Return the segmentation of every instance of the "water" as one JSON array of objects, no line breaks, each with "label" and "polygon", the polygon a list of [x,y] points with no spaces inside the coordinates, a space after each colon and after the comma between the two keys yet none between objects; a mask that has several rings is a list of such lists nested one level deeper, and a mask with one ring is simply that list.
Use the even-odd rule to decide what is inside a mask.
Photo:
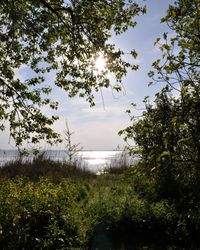
[{"label": "water", "polygon": [[[92,171],[96,173],[98,173],[102,172],[105,168],[110,165],[114,159],[115,161],[120,158],[123,151],[80,151],[77,153],[77,157],[78,161],[80,161],[82,166],[84,166],[88,168]],[[13,161],[18,159],[19,158],[18,151],[16,150],[0,150],[0,166],[4,164],[9,161]],[[67,155],[65,150],[47,150],[44,155],[51,159],[61,161],[67,160]],[[25,160],[32,160],[34,156],[30,154],[28,157],[24,157]]]},{"label": "water", "polygon": [[84,162],[87,164],[89,169],[97,173],[99,173],[103,171],[111,162],[111,161],[118,156],[121,152],[122,151],[82,151],[78,153],[80,154],[79,155],[83,161]]}]

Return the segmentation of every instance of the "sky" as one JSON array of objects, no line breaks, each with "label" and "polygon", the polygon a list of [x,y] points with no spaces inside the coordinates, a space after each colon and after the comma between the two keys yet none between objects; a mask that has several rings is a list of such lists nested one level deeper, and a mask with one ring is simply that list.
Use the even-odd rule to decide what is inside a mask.
[{"label": "sky", "polygon": [[[137,103],[137,109],[132,113],[135,115],[141,114],[144,107],[143,100],[145,96],[150,96],[153,101],[154,96],[162,87],[161,85],[147,86],[150,80],[147,75],[148,71],[152,70],[151,65],[153,61],[159,58],[161,54],[158,48],[153,46],[157,37],[161,37],[164,32],[168,31],[167,25],[160,23],[160,20],[165,14],[169,4],[173,4],[174,0],[148,0],[144,3],[147,5],[147,14],[135,18],[138,23],[134,29],[130,29],[124,34],[119,37],[112,36],[111,40],[116,46],[125,51],[129,51],[135,49],[139,56],[135,61],[139,66],[139,71],[130,71],[123,80],[124,91],[116,94],[110,89],[106,89],[99,93],[95,94],[95,100],[96,106],[92,108],[89,105],[84,99],[78,97],[70,98],[60,89],[53,89],[52,98],[59,101],[60,105],[57,113],[61,119],[54,124],[53,128],[61,135],[66,128],[65,125],[67,119],[70,130],[74,132],[72,139],[72,143],[80,143],[84,150],[115,150],[119,145],[122,149],[125,145],[123,138],[118,135],[118,131],[125,128],[131,124],[129,117],[125,111],[130,108],[131,103]],[[7,128],[4,132],[0,132],[0,149],[14,149],[15,145],[13,141],[9,139],[9,129]],[[28,72],[25,66],[15,74],[21,79],[25,79]],[[40,149],[47,150],[52,148],[47,144],[41,141]],[[53,149],[64,149],[64,143],[53,146]],[[54,75],[53,73],[47,76],[46,81],[52,82]],[[143,0],[137,2],[144,4]]]}]

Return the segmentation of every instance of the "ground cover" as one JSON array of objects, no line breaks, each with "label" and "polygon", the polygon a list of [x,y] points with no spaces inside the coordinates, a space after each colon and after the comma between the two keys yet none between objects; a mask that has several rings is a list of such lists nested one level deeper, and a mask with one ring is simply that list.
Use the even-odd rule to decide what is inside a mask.
[{"label": "ground cover", "polygon": [[[156,195],[156,187],[152,179],[137,171],[136,166],[114,173],[107,173],[97,176],[84,169],[76,169],[63,163],[53,162],[47,159],[39,159],[35,162],[17,166],[13,163],[4,167],[0,171],[0,244],[3,249],[145,249],[198,249],[199,240],[198,235],[200,223],[200,214],[199,207],[189,211],[177,206],[174,200],[158,199]],[[32,175],[31,169],[37,173]]]}]

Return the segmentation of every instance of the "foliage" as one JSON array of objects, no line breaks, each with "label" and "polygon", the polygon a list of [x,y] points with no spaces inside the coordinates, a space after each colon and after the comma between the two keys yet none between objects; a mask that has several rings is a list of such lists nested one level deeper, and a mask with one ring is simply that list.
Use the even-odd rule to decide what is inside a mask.
[{"label": "foliage", "polygon": [[76,164],[76,162],[72,163],[58,161],[52,160],[48,158],[43,155],[40,156],[36,155],[31,162],[31,160],[26,160],[22,158],[15,161],[8,162],[0,168],[0,178],[8,178],[25,177],[29,180],[33,182],[38,181],[40,177],[46,177],[50,178],[53,182],[58,183],[64,178],[68,178],[69,177],[78,179],[83,178],[88,178],[95,177],[95,174],[88,169],[83,167]]},{"label": "foliage", "polygon": [[[177,249],[177,246],[187,246],[191,249],[197,249],[199,242],[199,231],[200,225],[198,209],[193,209],[189,215],[188,211],[180,213],[174,204],[167,200],[155,201],[148,196],[148,192],[152,189],[154,182],[150,183],[148,177],[139,173],[135,172],[135,168],[130,168],[122,175],[106,174],[91,178],[76,178],[64,175],[57,182],[53,182],[40,172],[40,177],[33,182],[25,177],[5,178],[0,177],[0,243],[2,249],[108,249],[130,249],[128,248],[141,249],[145,246],[151,249]],[[142,194],[141,190],[146,190],[146,195]]]},{"label": "foliage", "polygon": [[77,200],[80,200],[79,189],[72,182],[68,181],[56,185],[45,179],[41,179],[36,185],[21,179],[16,179],[12,181],[8,180],[1,181],[0,212],[1,222],[0,220],[1,229],[0,240],[2,249],[59,249],[63,248],[68,249],[83,245],[84,234],[82,222],[77,216],[81,217],[81,210],[79,206],[77,206]]},{"label": "foliage", "polygon": [[200,108],[200,94],[199,73],[200,45],[199,16],[199,0],[187,1],[180,0],[175,2],[175,6],[169,6],[167,14],[161,21],[167,22],[169,27],[173,32],[170,39],[168,34],[164,33],[162,43],[160,38],[155,42],[159,44],[162,52],[162,58],[153,63],[154,71],[149,72],[149,76],[152,77],[153,82],[160,82],[166,85],[157,95],[152,105],[146,97],[144,101],[146,108],[140,120],[137,120],[131,117],[132,125],[120,132],[125,134],[126,140],[130,139],[134,139],[137,145],[137,150],[131,149],[132,153],[140,153],[144,166],[143,170],[157,180],[157,193],[160,198],[170,198],[175,199],[177,204],[183,209],[192,209],[199,206],[199,193],[200,173],[199,169],[200,161]]},{"label": "foliage", "polygon": [[123,150],[119,152],[112,158],[110,162],[104,170],[103,172],[105,173],[116,174],[121,174],[125,172],[131,165],[133,162],[133,158],[132,160],[126,148],[123,149]]},{"label": "foliage", "polygon": [[[51,82],[48,86],[45,82],[45,78],[49,73],[57,75],[54,84],[68,92],[70,97],[76,96],[85,97],[90,104],[94,105],[93,91],[98,91],[102,88],[111,86],[109,74],[115,75],[116,85],[112,87],[117,91],[120,91],[122,78],[126,75],[128,68],[137,69],[137,66],[123,60],[124,52],[116,47],[108,41],[112,34],[119,35],[124,32],[130,27],[134,27],[136,23],[132,18],[146,11],[134,1],[117,0],[85,1],[44,0],[10,1],[4,0],[0,2],[0,65],[0,120],[2,121],[0,125],[1,130],[5,130],[5,121],[8,121],[10,125],[10,135],[15,141],[17,146],[20,146],[25,139],[32,143],[37,143],[41,140],[44,139],[50,143],[61,141],[57,134],[50,127],[58,117],[54,115],[49,117],[43,113],[41,108],[45,105],[53,109],[57,109],[59,103],[51,101],[48,96],[54,86]],[[103,55],[107,62],[106,69],[101,72],[97,71],[94,66],[95,60],[99,55]],[[26,68],[26,75],[24,75],[25,80],[17,78],[17,74],[21,68]],[[136,58],[136,53],[133,49],[130,54]]]}]

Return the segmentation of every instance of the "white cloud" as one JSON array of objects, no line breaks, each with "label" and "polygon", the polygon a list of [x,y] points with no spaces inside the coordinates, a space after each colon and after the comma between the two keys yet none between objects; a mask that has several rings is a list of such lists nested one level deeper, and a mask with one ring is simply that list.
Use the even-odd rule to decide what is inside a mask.
[{"label": "white cloud", "polygon": [[[115,37],[111,40],[118,45],[115,46],[127,52],[135,48],[139,55],[134,62],[140,64],[140,69],[136,72],[129,72],[123,81],[126,94],[122,93],[113,95],[111,89],[102,89],[103,100],[100,93],[95,93],[96,107],[90,108],[88,103],[82,98],[71,98],[67,97],[67,93],[53,85],[55,78],[55,72],[52,72],[47,75],[45,83],[51,85],[53,90],[51,95],[52,99],[60,101],[60,107],[56,113],[60,116],[60,120],[55,122],[54,128],[61,134],[65,128],[65,120],[67,119],[70,127],[75,133],[73,138],[76,143],[80,142],[84,149],[114,149],[119,144],[124,144],[123,140],[117,134],[120,129],[122,129],[130,124],[128,116],[124,111],[130,107],[130,103],[135,102],[139,104],[139,108],[144,106],[143,105],[142,101],[145,95],[153,96],[162,87],[157,85],[150,88],[147,87],[149,80],[146,73],[151,69],[151,65],[154,60],[159,57],[159,49],[154,49],[153,44],[156,38],[161,35],[164,31],[167,31],[167,25],[160,24],[159,17],[164,16],[169,3],[173,2],[172,0],[168,1],[154,1],[150,1],[146,3],[149,7],[148,14],[137,18],[138,22],[138,26],[134,29],[131,29],[120,37]],[[17,77],[22,80],[27,79],[33,73],[24,65],[23,67],[15,71]],[[5,133],[0,133],[0,148],[7,148],[9,136],[8,127]],[[49,115],[55,112],[45,107],[44,112]],[[48,148],[46,143],[41,143],[42,146]],[[135,114],[137,114],[142,111],[134,110]],[[56,148],[64,147],[61,145]]]}]

